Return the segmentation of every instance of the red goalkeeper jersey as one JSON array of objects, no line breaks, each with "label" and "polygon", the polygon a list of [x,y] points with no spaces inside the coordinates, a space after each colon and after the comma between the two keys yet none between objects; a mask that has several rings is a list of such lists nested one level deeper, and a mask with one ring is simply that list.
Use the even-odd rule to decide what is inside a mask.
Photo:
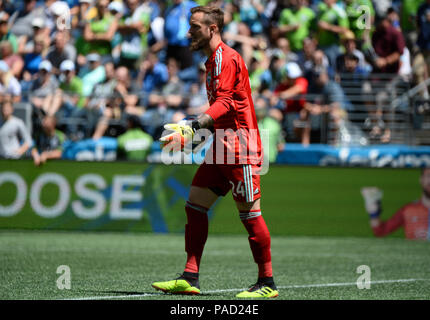
[{"label": "red goalkeeper jersey", "polygon": [[388,220],[382,222],[378,227],[373,228],[373,231],[376,236],[384,236],[392,232],[401,227],[404,227],[405,235],[406,239],[417,239],[430,240],[430,209],[425,206],[421,201],[418,201],[407,204],[400,209]]},{"label": "red goalkeeper jersey", "polygon": [[[213,118],[215,131],[212,149],[214,153],[214,162],[224,161],[224,164],[231,164],[232,159],[237,164],[260,164],[262,160],[262,148],[260,136],[252,98],[248,72],[247,68],[241,56],[233,49],[221,42],[213,54],[206,62],[206,88],[210,107],[205,113],[209,115]],[[219,149],[222,145],[223,152]]]}]

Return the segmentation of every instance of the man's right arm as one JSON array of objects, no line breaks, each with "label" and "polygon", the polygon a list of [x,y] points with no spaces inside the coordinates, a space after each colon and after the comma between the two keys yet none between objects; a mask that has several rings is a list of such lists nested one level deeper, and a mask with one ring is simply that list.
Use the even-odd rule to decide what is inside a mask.
[{"label": "man's right arm", "polygon": [[214,122],[213,118],[209,115],[205,113],[202,113],[197,119],[192,121],[192,127],[194,131],[205,128],[206,129],[213,127]]},{"label": "man's right arm", "polygon": [[386,221],[382,221],[379,217],[370,218],[370,225],[375,236],[380,237],[386,236],[387,235],[393,232],[402,226],[403,226],[404,222],[403,213],[403,208],[399,210],[391,217],[391,218]]},{"label": "man's right arm", "polygon": [[365,209],[369,216],[370,221],[370,225],[375,236],[380,237],[384,236],[396,230],[404,224],[403,212],[405,207],[403,207],[394,214],[391,218],[386,221],[382,221],[380,217],[382,210],[381,206],[381,202],[383,195],[383,191],[376,187],[363,187],[361,190],[362,197],[363,196]]}]

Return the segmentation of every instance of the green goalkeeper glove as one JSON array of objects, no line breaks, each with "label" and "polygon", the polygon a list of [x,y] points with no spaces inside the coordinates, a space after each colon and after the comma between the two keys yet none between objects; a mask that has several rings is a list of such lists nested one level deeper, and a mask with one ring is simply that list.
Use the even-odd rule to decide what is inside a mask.
[{"label": "green goalkeeper glove", "polygon": [[376,187],[364,187],[361,189],[361,193],[364,199],[365,203],[365,208],[368,213],[370,218],[378,218],[381,212],[381,200],[383,195],[383,191]]},{"label": "green goalkeeper glove", "polygon": [[192,121],[187,121],[183,120],[176,124],[167,124],[163,127],[170,132],[172,132],[168,134],[163,136],[158,140],[161,142],[162,149],[163,147],[168,146],[174,151],[183,151],[186,146],[190,147],[194,136],[195,130],[192,126],[193,125]]}]

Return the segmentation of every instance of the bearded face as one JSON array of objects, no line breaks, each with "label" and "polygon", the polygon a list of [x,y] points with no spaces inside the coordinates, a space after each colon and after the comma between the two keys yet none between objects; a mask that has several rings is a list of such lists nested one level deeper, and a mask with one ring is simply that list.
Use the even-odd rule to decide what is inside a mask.
[{"label": "bearded face", "polygon": [[210,42],[211,38],[210,28],[204,22],[204,12],[196,12],[191,16],[190,23],[190,28],[188,32],[188,35],[191,40],[190,49],[194,51],[198,51],[208,47]]}]

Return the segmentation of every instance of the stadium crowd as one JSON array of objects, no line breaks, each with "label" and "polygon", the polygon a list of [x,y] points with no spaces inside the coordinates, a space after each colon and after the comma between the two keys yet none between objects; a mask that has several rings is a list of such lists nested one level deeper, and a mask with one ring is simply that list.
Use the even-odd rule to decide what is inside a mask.
[{"label": "stadium crowd", "polygon": [[[225,0],[177,0],[165,1],[143,0],[76,0],[56,1],[26,0],[16,1],[0,0],[0,100],[3,123],[0,129],[0,156],[8,158],[32,157],[37,165],[51,158],[61,158],[61,144],[66,140],[99,139],[104,136],[116,137],[124,157],[144,160],[153,141],[159,138],[164,124],[199,114],[208,108],[204,65],[205,57],[189,50],[187,34],[191,7],[211,3],[225,9],[224,41],[241,53],[248,67],[256,112],[261,127],[270,131],[271,161],[276,160],[276,151],[287,141],[301,142],[304,146],[314,141],[328,143],[321,127],[332,121],[339,128],[348,122],[348,114],[358,106],[345,95],[345,87],[358,82],[359,96],[376,97],[374,101],[360,100],[363,109],[375,103],[376,108],[368,108],[363,126],[368,137],[382,143],[391,142],[391,132],[383,117],[389,95],[402,85],[415,86],[429,78],[430,56],[430,0],[344,0]],[[31,105],[31,131],[11,115],[14,106]],[[428,100],[427,86],[423,86],[419,94],[423,100]]]}]

